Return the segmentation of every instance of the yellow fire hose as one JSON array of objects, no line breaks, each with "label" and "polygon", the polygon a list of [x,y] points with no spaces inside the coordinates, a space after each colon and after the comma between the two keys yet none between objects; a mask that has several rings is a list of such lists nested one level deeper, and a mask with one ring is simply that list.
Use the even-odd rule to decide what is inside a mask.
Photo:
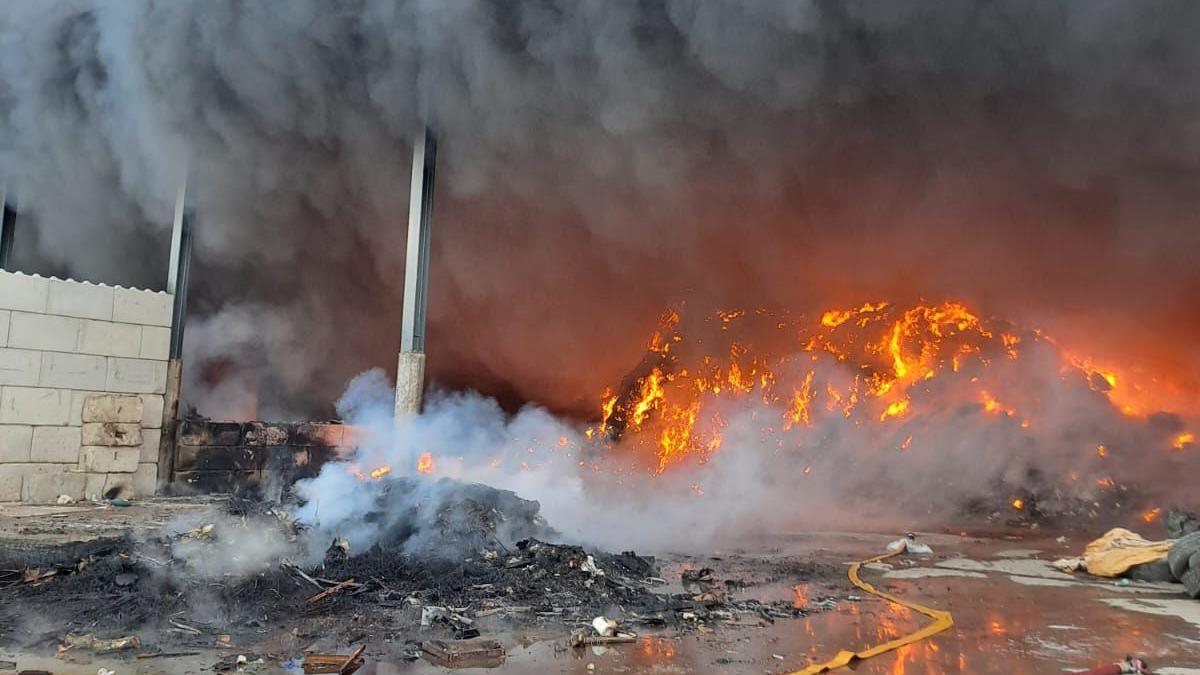
[{"label": "yellow fire hose", "polygon": [[861,580],[858,573],[862,565],[882,561],[901,554],[902,550],[855,562],[849,568],[848,577],[856,587],[893,603],[915,611],[931,618],[934,622],[915,632],[897,639],[867,648],[859,652],[841,651],[832,659],[823,663],[811,665],[788,675],[813,675],[830,671],[847,666],[853,662],[873,657],[925,639],[949,629],[953,626],[953,619],[950,612],[930,608],[904,600],[894,595],[877,590],[872,585]]}]

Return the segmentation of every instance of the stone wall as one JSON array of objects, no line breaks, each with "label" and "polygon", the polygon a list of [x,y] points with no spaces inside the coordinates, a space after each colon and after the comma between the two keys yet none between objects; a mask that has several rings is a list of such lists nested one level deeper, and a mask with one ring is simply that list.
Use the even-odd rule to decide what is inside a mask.
[{"label": "stone wall", "polygon": [[205,492],[239,492],[249,489],[262,489],[268,497],[275,498],[298,479],[315,476],[324,463],[334,458],[347,456],[353,450],[355,428],[337,423],[218,422],[202,419],[186,419],[181,422],[178,436],[175,481],[177,489]]},{"label": "stone wall", "polygon": [[0,271],[0,501],[54,502],[61,494],[77,499],[109,495],[132,496],[154,493],[174,298],[164,293]]}]

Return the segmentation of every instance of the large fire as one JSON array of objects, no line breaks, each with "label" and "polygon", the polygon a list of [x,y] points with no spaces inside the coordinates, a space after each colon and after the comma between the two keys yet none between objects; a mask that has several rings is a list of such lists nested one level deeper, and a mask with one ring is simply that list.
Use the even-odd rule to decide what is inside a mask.
[{"label": "large fire", "polygon": [[[854,425],[896,424],[944,409],[947,397],[975,405],[981,414],[1006,418],[1031,433],[1049,396],[1045,380],[1053,378],[1072,384],[1127,418],[1158,412],[1154,381],[1143,382],[1064,349],[1040,330],[1023,330],[1002,321],[982,318],[959,301],[903,307],[884,302],[869,302],[853,308],[827,310],[814,320],[780,318],[765,310],[719,312],[705,319],[709,329],[697,331],[702,337],[691,338],[682,330],[680,311],[667,311],[648,341],[646,359],[633,376],[619,387],[606,389],[600,402],[600,421],[586,435],[646,449],[653,457],[648,466],[657,474],[686,459],[702,463],[721,449],[729,403],[762,401],[760,424],[766,431],[803,432],[835,417]],[[1166,445],[1181,450],[1195,442],[1192,432],[1177,429]],[[906,451],[915,438],[908,433],[898,449]],[[763,341],[764,327],[776,337]]]}]

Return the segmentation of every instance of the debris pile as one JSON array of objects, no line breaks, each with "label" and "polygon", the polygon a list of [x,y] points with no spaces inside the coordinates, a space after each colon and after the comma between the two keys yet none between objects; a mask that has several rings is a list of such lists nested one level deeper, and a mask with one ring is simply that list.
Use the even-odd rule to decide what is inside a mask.
[{"label": "debris pile", "polygon": [[1121,528],[1115,528],[1088,544],[1081,557],[1064,558],[1053,562],[1056,568],[1066,572],[1085,571],[1091,575],[1110,578],[1124,576],[1141,581],[1180,582],[1190,597],[1200,599],[1200,518],[1187,512],[1171,511],[1166,520],[1168,539],[1161,541],[1149,541],[1134,532]]},{"label": "debris pile", "polygon": [[[615,628],[584,637],[622,641],[639,626],[708,631],[717,623],[760,625],[812,611],[783,600],[765,602],[737,596],[740,585],[714,579],[711,571],[689,576],[680,592],[668,592],[657,560],[631,551],[610,553],[548,541],[557,534],[539,517],[539,505],[507,491],[446,480],[415,482],[397,477],[372,495],[373,508],[361,516],[381,533],[366,550],[355,550],[349,540],[314,525],[301,525],[279,506],[233,498],[204,518],[168,527],[150,539],[127,538],[34,553],[9,550],[0,561],[0,624],[6,645],[102,649],[135,635],[138,641],[120,643],[152,654],[181,649],[243,649],[274,633],[335,639],[346,645],[379,638],[413,640],[414,651],[450,661],[494,658],[481,642],[489,631],[524,625],[569,632],[606,616]],[[249,543],[269,542],[273,557],[258,559],[248,554]],[[43,621],[20,620],[35,611]],[[430,502],[430,483],[436,488],[437,502]]]}]

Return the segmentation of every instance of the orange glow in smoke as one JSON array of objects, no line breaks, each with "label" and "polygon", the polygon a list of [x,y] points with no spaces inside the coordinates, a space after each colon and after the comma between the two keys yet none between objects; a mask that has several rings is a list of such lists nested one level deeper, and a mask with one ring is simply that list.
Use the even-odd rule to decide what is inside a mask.
[{"label": "orange glow in smoke", "polygon": [[423,452],[419,458],[416,467],[419,474],[428,474],[432,472],[434,468],[434,462],[432,454],[429,452]]},{"label": "orange glow in smoke", "polygon": [[1019,511],[1023,510],[1025,505],[1023,499],[1019,498],[1015,498],[1011,501],[1011,505],[1015,510]]},{"label": "orange glow in smoke", "polygon": [[1156,507],[1148,510],[1141,515],[1143,521],[1147,523],[1151,523],[1155,521],[1159,516],[1161,512],[1161,509]]},{"label": "orange glow in smoke", "polygon": [[392,469],[391,469],[390,465],[384,465],[370,472],[370,477],[377,480],[386,475],[390,473]]},{"label": "orange glow in smoke", "polygon": [[[871,302],[824,311],[809,319],[772,315],[765,310],[728,309],[703,318],[710,328],[690,340],[677,310],[666,311],[648,340],[646,365],[623,385],[606,388],[600,398],[597,423],[584,432],[590,440],[643,450],[636,465],[658,474],[683,461],[705,462],[723,446],[728,404],[742,401],[763,403],[769,411],[755,410],[753,419],[765,431],[802,437],[821,429],[822,420],[839,419],[862,425],[883,422],[905,429],[926,415],[943,412],[948,402],[931,397],[941,392],[967,390],[985,414],[1012,419],[1031,435],[1040,432],[1036,413],[1043,407],[1042,392],[1019,387],[1020,373],[1000,370],[1028,358],[1057,358],[1060,378],[1069,385],[1093,390],[1120,415],[1141,416],[1160,411],[1164,398],[1138,369],[1121,370],[1062,349],[1052,338],[1037,330],[1019,330],[1005,322],[981,317],[962,303],[952,301],[908,306]],[[740,333],[766,313],[773,331],[790,336],[791,345],[764,345]],[[1180,451],[1195,446],[1195,435],[1184,431],[1163,444]],[[906,432],[898,448],[907,451],[913,438]],[[1109,449],[1098,444],[1095,454],[1106,458]],[[1114,487],[1111,477],[1096,481],[1102,487]]]}]

